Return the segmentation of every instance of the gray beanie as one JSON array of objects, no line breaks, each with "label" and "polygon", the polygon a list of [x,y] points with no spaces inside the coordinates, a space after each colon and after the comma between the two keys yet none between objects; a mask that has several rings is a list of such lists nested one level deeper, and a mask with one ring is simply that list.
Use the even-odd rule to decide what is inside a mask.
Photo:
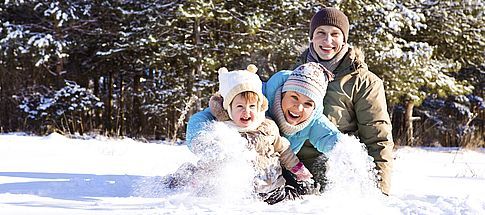
[{"label": "gray beanie", "polygon": [[334,26],[340,29],[342,32],[344,36],[344,42],[347,42],[349,31],[349,22],[347,17],[343,12],[336,8],[330,7],[326,7],[328,8],[324,8],[318,12],[312,17],[310,25],[310,41],[313,37],[313,34],[316,28],[323,25],[329,25]]}]

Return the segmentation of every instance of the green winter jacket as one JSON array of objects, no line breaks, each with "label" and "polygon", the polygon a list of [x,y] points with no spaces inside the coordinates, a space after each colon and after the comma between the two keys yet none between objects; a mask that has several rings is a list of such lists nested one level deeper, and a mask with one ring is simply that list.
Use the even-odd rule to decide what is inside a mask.
[{"label": "green winter jacket", "polygon": [[[367,65],[364,61],[364,56],[360,50],[353,48],[349,48],[349,50],[338,67],[334,71],[335,76],[333,81],[329,83],[326,95],[324,99],[324,113],[332,123],[334,123],[341,132],[355,135],[367,146],[368,154],[373,157],[380,176],[379,185],[383,193],[389,194],[393,156],[392,154],[394,145],[392,137],[392,128],[386,102],[383,81],[373,73],[369,71]],[[316,157],[320,154],[312,145],[305,143],[304,147],[298,152],[298,157],[309,167]],[[308,48],[297,60],[296,66],[306,63]]]}]

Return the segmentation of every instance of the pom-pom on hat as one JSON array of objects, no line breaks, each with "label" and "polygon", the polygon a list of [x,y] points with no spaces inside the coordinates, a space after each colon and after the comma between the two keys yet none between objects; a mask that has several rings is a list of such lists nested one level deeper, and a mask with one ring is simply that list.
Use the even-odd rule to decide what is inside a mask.
[{"label": "pom-pom on hat", "polygon": [[323,104],[323,99],[326,93],[327,86],[329,81],[333,79],[333,74],[330,72],[323,66],[318,63],[313,62],[309,62],[301,65],[296,68],[289,76],[287,80],[283,85],[282,92],[293,91],[300,93],[308,97],[314,101],[317,107]]},{"label": "pom-pom on hat", "polygon": [[336,8],[330,7],[326,7],[328,8],[324,8],[316,13],[311,19],[309,36],[311,40],[313,38],[313,34],[316,28],[323,25],[327,25],[334,26],[340,29],[342,32],[344,36],[344,42],[347,42],[348,38],[349,30],[349,22],[348,18],[343,12]]},{"label": "pom-pom on hat", "polygon": [[229,112],[229,116],[232,118],[230,111],[230,105],[235,96],[242,92],[249,91],[254,92],[258,95],[260,103],[266,99],[262,93],[262,82],[259,77],[256,73],[258,69],[254,64],[250,64],[246,70],[242,70],[228,71],[227,68],[223,67],[218,70],[219,88],[219,92],[223,98],[223,108]]}]

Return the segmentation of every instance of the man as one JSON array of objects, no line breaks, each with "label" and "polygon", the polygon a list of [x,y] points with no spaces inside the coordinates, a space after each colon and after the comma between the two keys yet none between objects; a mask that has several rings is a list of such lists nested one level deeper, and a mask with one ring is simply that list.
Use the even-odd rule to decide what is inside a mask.
[{"label": "man", "polygon": [[[315,14],[311,19],[309,36],[310,40],[309,46],[300,56],[297,60],[297,66],[307,62],[316,62],[321,64],[335,75],[334,80],[329,83],[326,95],[324,99],[324,113],[337,127],[341,132],[355,135],[366,145],[369,155],[373,157],[378,171],[379,187],[384,194],[388,195],[390,190],[393,158],[392,154],[393,150],[392,129],[387,107],[383,83],[381,79],[368,70],[362,52],[348,44],[349,24],[347,16],[337,8],[324,8]],[[311,145],[306,142],[297,155],[315,176],[315,170],[326,168],[320,163],[313,163],[321,154]]]}]

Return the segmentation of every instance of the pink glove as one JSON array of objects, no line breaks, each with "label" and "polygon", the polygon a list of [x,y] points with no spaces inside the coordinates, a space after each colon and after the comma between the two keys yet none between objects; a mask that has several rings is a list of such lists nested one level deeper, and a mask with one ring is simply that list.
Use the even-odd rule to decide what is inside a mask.
[{"label": "pink glove", "polygon": [[306,181],[310,180],[313,176],[308,169],[304,166],[302,162],[300,162],[294,166],[290,171],[294,174],[296,175],[297,181]]}]

